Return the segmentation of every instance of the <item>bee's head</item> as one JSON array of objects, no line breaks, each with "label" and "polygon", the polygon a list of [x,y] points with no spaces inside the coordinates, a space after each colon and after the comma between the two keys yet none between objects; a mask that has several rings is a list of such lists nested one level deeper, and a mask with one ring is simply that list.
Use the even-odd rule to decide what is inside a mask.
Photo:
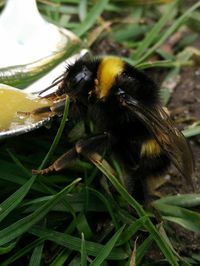
[{"label": "bee's head", "polygon": [[94,82],[96,73],[96,63],[95,61],[79,59],[72,65],[68,66],[62,82],[61,83],[58,90],[58,95],[66,93],[72,99],[80,101],[84,103],[87,103],[88,95],[91,90],[94,86]]}]

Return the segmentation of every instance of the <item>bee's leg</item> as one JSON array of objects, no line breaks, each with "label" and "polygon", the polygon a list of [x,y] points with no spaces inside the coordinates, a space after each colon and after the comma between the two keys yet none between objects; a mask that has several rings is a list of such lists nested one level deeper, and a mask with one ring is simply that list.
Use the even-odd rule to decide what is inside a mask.
[{"label": "bee's leg", "polygon": [[66,98],[63,98],[55,102],[52,102],[52,105],[36,108],[36,109],[30,112],[18,111],[17,113],[20,115],[31,115],[40,116],[44,115],[49,114],[49,116],[56,116],[54,115],[61,116],[63,114],[65,106],[66,100]]},{"label": "bee's leg", "polygon": [[110,134],[105,132],[105,133],[91,137],[90,138],[77,141],[75,145],[75,150],[76,148],[77,153],[82,155],[85,157],[89,157],[89,155],[97,152],[102,154],[103,153],[106,151],[110,150],[111,146],[113,145],[114,139]]},{"label": "bee's leg", "polygon": [[47,168],[39,170],[37,170],[33,169],[32,172],[34,174],[46,174],[55,170],[56,171],[58,171],[68,167],[69,166],[77,159],[77,153],[75,148],[72,149],[65,153],[60,157],[51,165]]},{"label": "bee's leg", "polygon": [[153,198],[160,198],[162,197],[162,193],[159,190],[161,187],[167,184],[172,183],[169,176],[163,173],[164,174],[148,176],[148,178],[146,178],[146,184],[148,195]]},{"label": "bee's leg", "polygon": [[110,138],[110,134],[102,134],[97,136],[96,136],[83,140],[81,140],[76,143],[74,148],[65,153],[60,157],[51,165],[48,168],[40,170],[33,170],[31,171],[35,174],[46,174],[52,171],[59,171],[64,169],[70,166],[77,158],[79,154],[82,155],[87,158],[90,158],[91,155],[97,152],[101,152],[106,150],[104,149],[109,149]]},{"label": "bee's leg", "polygon": [[41,115],[45,113],[48,113],[53,116],[56,115],[60,116],[61,115],[63,114],[65,106],[66,100],[66,98],[65,98],[63,99],[62,99],[53,103],[53,104],[48,106],[35,109],[31,114],[36,115]]}]

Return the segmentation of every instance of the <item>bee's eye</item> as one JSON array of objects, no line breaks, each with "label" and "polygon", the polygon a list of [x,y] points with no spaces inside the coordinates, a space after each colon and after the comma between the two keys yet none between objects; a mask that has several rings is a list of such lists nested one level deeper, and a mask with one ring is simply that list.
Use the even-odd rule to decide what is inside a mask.
[{"label": "bee's eye", "polygon": [[78,73],[73,79],[72,82],[74,85],[78,85],[81,81],[84,81],[86,76],[84,72],[82,72]]},{"label": "bee's eye", "polygon": [[77,74],[73,77],[72,81],[71,81],[73,86],[81,85],[79,84],[82,83],[86,82],[91,79],[92,75],[91,71],[87,70],[89,69],[84,66],[82,70]]}]

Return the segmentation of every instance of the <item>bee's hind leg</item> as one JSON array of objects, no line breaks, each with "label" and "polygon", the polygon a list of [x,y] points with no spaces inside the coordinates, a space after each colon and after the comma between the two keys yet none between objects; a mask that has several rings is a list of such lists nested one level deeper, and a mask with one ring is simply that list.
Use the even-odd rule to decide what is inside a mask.
[{"label": "bee's hind leg", "polygon": [[59,171],[64,169],[68,167],[77,159],[79,155],[83,155],[85,158],[90,159],[90,156],[95,153],[104,151],[110,148],[109,146],[112,141],[110,141],[110,135],[106,133],[105,134],[101,134],[96,136],[91,137],[87,139],[78,141],[72,149],[65,153],[60,157],[51,165],[47,168],[40,170],[32,170],[33,175],[34,174],[46,174],[53,171]]}]

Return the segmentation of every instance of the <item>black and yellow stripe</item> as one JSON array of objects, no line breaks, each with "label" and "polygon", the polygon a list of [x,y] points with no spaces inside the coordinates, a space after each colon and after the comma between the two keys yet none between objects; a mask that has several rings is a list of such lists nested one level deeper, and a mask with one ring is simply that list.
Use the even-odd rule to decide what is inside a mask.
[{"label": "black and yellow stripe", "polygon": [[97,73],[97,79],[95,83],[95,90],[97,98],[102,100],[107,98],[106,97],[109,95],[111,89],[115,82],[117,77],[123,72],[124,68],[124,63],[120,58],[114,57],[104,57],[100,62]]}]

